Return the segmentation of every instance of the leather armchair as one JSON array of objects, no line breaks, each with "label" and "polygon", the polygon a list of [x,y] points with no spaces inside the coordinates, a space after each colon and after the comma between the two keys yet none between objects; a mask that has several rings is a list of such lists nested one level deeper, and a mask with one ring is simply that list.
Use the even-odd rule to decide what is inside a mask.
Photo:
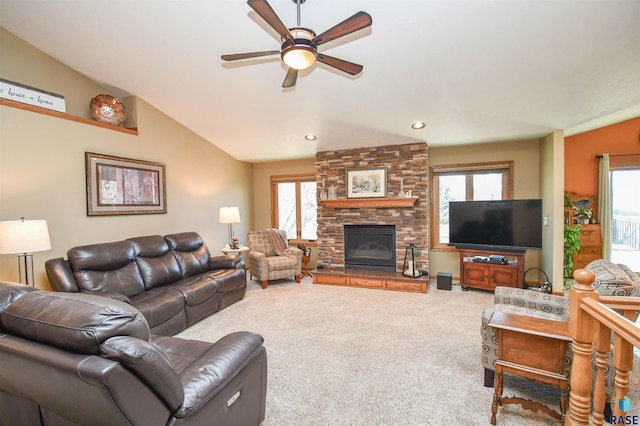
[{"label": "leather armchair", "polygon": [[269,230],[265,230],[249,231],[247,239],[249,250],[247,255],[249,259],[250,276],[253,280],[254,277],[261,281],[263,289],[267,288],[268,281],[286,278],[294,276],[297,283],[300,283],[302,272],[302,263],[303,251],[295,247],[286,247],[282,255],[277,254],[269,235],[269,232],[275,231],[278,235],[286,244],[287,240],[286,231],[277,229]]},{"label": "leather armchair", "polygon": [[260,335],[248,332],[231,333],[214,344],[165,336],[152,336],[145,318],[137,309],[121,301],[82,293],[63,293],[32,290],[20,284],[0,283],[0,425],[49,425],[53,426],[92,425],[258,425],[265,417],[267,354]]}]

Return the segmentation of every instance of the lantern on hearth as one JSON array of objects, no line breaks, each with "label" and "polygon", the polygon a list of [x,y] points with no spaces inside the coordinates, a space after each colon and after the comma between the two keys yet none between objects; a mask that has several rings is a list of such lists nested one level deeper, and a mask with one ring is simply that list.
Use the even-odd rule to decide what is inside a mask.
[{"label": "lantern on hearth", "polygon": [[420,249],[413,243],[409,243],[409,245],[406,249],[403,270],[403,275],[414,278],[418,277],[422,275],[422,267],[421,262]]}]

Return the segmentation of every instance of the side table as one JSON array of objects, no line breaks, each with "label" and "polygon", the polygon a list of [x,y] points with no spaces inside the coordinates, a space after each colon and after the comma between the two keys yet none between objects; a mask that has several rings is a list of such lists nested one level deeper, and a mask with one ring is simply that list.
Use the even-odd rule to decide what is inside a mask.
[{"label": "side table", "polygon": [[244,246],[237,249],[234,249],[225,247],[221,249],[222,253],[226,255],[235,256],[241,255],[242,256],[245,263],[245,269],[248,269],[248,256],[246,256],[246,253],[248,253],[249,249],[248,247]]},{"label": "side table", "polygon": [[302,272],[302,276],[312,276],[311,272],[314,268],[307,266],[310,261],[310,255],[303,255],[302,264],[302,269],[301,267]]},{"label": "side table", "polygon": [[[564,356],[567,346],[571,341],[568,331],[568,323],[564,322],[535,318],[497,311],[493,315],[489,325],[496,329],[496,335],[498,346],[498,359],[495,366],[495,391],[492,404],[491,424],[495,425],[498,406],[511,403],[520,404],[523,408],[533,410],[539,409],[564,424],[567,402],[568,381],[564,363]],[[502,397],[503,387],[503,373],[508,373],[535,380],[552,385],[560,389],[560,413],[541,403],[517,397]]]}]

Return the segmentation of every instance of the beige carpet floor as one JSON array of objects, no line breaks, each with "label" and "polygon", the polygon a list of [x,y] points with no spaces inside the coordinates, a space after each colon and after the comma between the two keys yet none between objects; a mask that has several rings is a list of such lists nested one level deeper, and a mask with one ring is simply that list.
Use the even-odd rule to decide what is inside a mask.
[{"label": "beige carpet floor", "polygon": [[[245,299],[191,327],[177,336],[214,342],[228,333],[241,330],[254,331],[264,336],[268,355],[268,384],[265,426],[308,425],[489,425],[493,388],[484,388],[481,361],[480,317],[482,309],[493,304],[493,293],[481,291],[463,291],[456,285],[449,291],[437,289],[435,283],[430,283],[427,294],[419,294],[312,284],[307,276],[300,285],[291,280],[279,280],[263,291],[257,281],[250,281]],[[558,392],[551,388],[506,376],[504,395],[517,395],[542,401],[557,407]],[[528,425],[556,425],[555,420],[543,414],[522,409],[518,404],[500,407],[497,420],[499,426]],[[640,404],[637,389],[634,385],[630,414],[639,414]]]}]

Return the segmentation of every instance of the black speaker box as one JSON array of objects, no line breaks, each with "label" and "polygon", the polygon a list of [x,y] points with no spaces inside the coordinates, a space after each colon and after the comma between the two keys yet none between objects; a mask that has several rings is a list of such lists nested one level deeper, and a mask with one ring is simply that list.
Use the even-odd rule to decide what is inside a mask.
[{"label": "black speaker box", "polygon": [[452,286],[452,273],[440,272],[438,273],[437,274],[437,289],[442,290],[451,290]]}]

